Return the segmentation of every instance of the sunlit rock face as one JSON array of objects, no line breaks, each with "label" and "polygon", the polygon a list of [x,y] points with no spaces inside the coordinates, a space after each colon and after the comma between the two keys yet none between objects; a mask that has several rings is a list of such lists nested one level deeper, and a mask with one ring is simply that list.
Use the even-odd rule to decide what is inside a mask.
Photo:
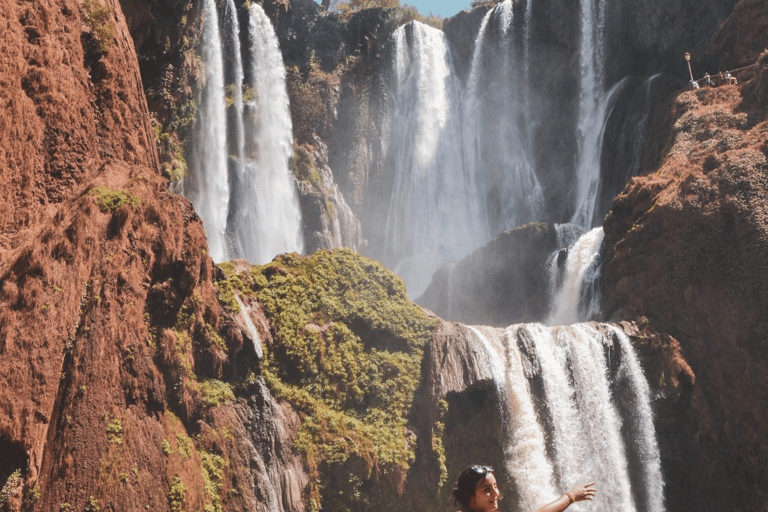
[{"label": "sunlit rock face", "polygon": [[691,473],[690,483],[672,488],[668,498],[670,508],[688,506],[692,492],[695,506],[706,507],[706,503],[727,507],[726,500],[700,483],[713,476],[743,495],[741,506],[746,510],[759,510],[767,500],[763,490],[747,490],[756,482],[765,480],[765,447],[756,440],[765,436],[759,424],[766,414],[765,385],[768,380],[765,342],[768,288],[765,269],[768,234],[765,129],[766,105],[759,91],[764,91],[767,77],[765,56],[745,78],[749,80],[743,89],[730,86],[680,93],[674,103],[669,117],[658,128],[668,150],[661,153],[659,171],[633,179],[622,194],[616,198],[605,224],[607,248],[604,295],[606,310],[616,317],[644,317],[679,340],[696,379],[689,401],[678,403],[675,414],[682,420],[666,427],[663,436],[677,440],[674,456],[668,460],[668,472],[685,471]]}]

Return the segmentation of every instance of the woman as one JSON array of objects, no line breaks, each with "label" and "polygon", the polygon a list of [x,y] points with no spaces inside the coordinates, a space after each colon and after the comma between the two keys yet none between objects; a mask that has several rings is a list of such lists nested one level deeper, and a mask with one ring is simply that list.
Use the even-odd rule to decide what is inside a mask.
[{"label": "woman", "polygon": [[[461,512],[492,512],[498,510],[498,502],[500,494],[496,481],[493,468],[486,466],[476,466],[466,467],[459,476],[456,486],[452,493],[455,503],[462,506]],[[592,500],[596,492],[593,482],[574,487],[554,501],[540,508],[536,512],[562,512],[571,504],[579,501]]]}]

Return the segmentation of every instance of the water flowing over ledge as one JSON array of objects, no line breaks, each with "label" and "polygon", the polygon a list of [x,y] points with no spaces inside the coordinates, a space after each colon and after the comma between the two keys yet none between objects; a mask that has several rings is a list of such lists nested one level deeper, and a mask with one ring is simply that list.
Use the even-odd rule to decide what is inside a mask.
[{"label": "water flowing over ledge", "polygon": [[659,451],[651,412],[649,388],[628,337],[618,328],[610,324],[581,323],[566,327],[548,328],[540,324],[516,324],[503,329],[484,327],[465,327],[478,348],[477,358],[482,360],[500,400],[505,469],[516,485],[513,504],[507,504],[507,508],[531,510],[557,497],[564,489],[581,482],[595,480],[600,491],[600,499],[590,505],[592,511],[606,512],[615,510],[663,512],[664,502]]}]

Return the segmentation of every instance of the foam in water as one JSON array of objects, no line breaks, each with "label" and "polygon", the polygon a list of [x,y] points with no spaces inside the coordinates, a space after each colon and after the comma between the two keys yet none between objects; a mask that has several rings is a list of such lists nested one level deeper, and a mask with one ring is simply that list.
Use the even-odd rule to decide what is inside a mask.
[{"label": "foam in water", "polygon": [[[505,505],[509,509],[533,510],[554,499],[573,485],[595,480],[599,491],[596,500],[589,504],[589,510],[600,512],[642,510],[646,512],[663,512],[663,490],[657,446],[651,413],[648,387],[628,339],[616,326],[588,324],[549,328],[539,324],[521,324],[502,329],[471,327],[489,361],[496,366],[492,373],[504,409],[501,413],[506,438],[505,469],[516,483],[519,502]],[[530,379],[540,379],[544,396],[532,397]],[[608,355],[621,361],[616,379],[612,381]],[[631,473],[629,469],[629,459],[639,462],[640,469]],[[617,386],[622,388],[620,402],[611,390]],[[631,426],[622,426],[622,417],[631,418]],[[622,435],[622,428],[628,428],[627,446]],[[527,357],[518,347],[525,342]],[[547,418],[547,436],[541,418]]]},{"label": "foam in water", "polygon": [[607,378],[607,365],[602,343],[607,341],[592,327],[586,324],[579,324],[558,331],[565,344],[569,342],[569,350],[576,400],[584,435],[580,441],[585,449],[594,479],[600,482],[603,489],[600,502],[591,508],[596,511],[611,511],[620,510],[629,512],[635,510],[629,478],[626,455],[620,432],[621,423],[610,392],[610,387]]},{"label": "foam in water", "polygon": [[553,484],[553,468],[546,455],[544,432],[537,416],[520,352],[517,345],[517,332],[520,326],[511,326],[505,332],[502,338],[507,355],[507,368],[506,383],[508,390],[509,419],[506,434],[508,439],[505,449],[505,458],[506,470],[515,479],[520,497],[519,507],[525,510],[533,510],[552,499],[557,493]]}]

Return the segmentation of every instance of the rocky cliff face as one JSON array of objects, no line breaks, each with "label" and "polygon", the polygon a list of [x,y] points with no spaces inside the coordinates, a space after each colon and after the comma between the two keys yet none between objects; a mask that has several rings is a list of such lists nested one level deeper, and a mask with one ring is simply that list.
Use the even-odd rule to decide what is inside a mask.
[{"label": "rocky cliff face", "polygon": [[[367,286],[348,287],[349,274],[333,280],[334,291],[297,331],[326,350],[316,358],[337,378],[344,366],[333,366],[335,345],[354,352],[358,343],[409,361],[422,361],[420,379],[397,381],[406,390],[397,401],[402,438],[388,439],[400,460],[384,462],[368,434],[354,438],[355,413],[341,418],[267,376],[265,354],[287,349],[281,323],[303,317],[256,296],[274,284],[290,284],[303,263],[287,260],[255,269],[241,262],[221,270],[208,259],[202,225],[187,201],[168,192],[167,178],[184,164],[176,160],[194,96],[196,1],[16,2],[0,0],[0,98],[0,146],[3,152],[0,241],[0,508],[10,510],[249,510],[255,508],[300,511],[346,500],[323,495],[319,482],[339,481],[343,491],[396,509],[440,509],[462,452],[468,449],[493,465],[501,450],[480,438],[497,428],[489,376],[476,360],[465,327],[431,318],[436,330],[422,353],[401,349],[413,340],[376,316],[382,305],[405,304],[408,314],[391,314],[411,327],[427,318],[408,304],[398,281],[382,271],[376,293],[336,318],[327,315]],[[682,93],[656,104],[640,173],[613,202],[606,226],[605,308],[632,338],[659,398],[655,404],[670,510],[765,509],[768,459],[761,427],[767,419],[766,234],[768,57],[763,56],[759,67],[739,77],[741,86]],[[363,13],[346,24],[320,15],[309,1],[270,3],[286,46],[286,64],[297,67],[294,97],[309,83],[321,91],[296,102],[294,122],[299,128],[297,158],[326,178],[308,188],[306,208],[318,220],[332,209],[324,202],[336,185],[356,214],[365,207],[369,187],[386,187],[386,177],[365,175],[378,150],[367,142],[377,129],[361,109],[391,26],[379,12]],[[758,2],[743,0],[690,6],[700,24],[694,43],[709,53],[713,27],[726,20],[715,39],[719,48],[739,58],[753,47],[764,21]],[[648,38],[659,29],[659,55],[665,55],[680,42],[671,35],[686,6],[673,2],[635,36],[629,48],[656,44]],[[543,253],[552,248],[551,227],[535,226],[508,233],[480,255],[493,260],[516,236],[534,240]],[[558,5],[537,1],[552,19],[553,47],[573,45],[573,34],[557,31]],[[368,120],[360,130],[337,136],[334,113]],[[328,219],[318,222],[316,247],[338,241]],[[316,39],[311,45],[300,42],[301,28],[311,21]],[[505,323],[507,312],[480,308],[490,322]],[[323,445],[334,457],[331,465],[308,449]],[[336,270],[373,265],[353,256]],[[520,296],[530,294],[527,278],[514,283]],[[467,267],[460,274],[471,281],[487,278]],[[514,315],[537,314],[540,300]],[[306,421],[322,410],[323,429]],[[658,5],[642,2],[631,7],[641,13]],[[283,297],[313,288],[295,285]],[[158,123],[154,131],[144,89]]]},{"label": "rocky cliff face", "polygon": [[[2,3],[2,97],[3,197],[0,260],[0,452],[0,473],[3,485],[0,506],[5,510],[80,510],[198,509],[224,504],[241,509],[263,501],[285,510],[303,510],[299,496],[307,478],[291,449],[295,417],[255,383],[248,400],[229,407],[213,408],[232,394],[224,380],[231,380],[259,361],[249,332],[238,318],[220,307],[202,225],[187,201],[168,192],[167,180],[161,178],[153,132],[133,43],[118,3],[68,2]],[[254,474],[247,468],[264,463],[269,456],[270,471]]]},{"label": "rocky cliff face", "polygon": [[[716,479],[729,489],[738,489],[739,503],[746,511],[765,508],[766,496],[759,483],[766,480],[762,424],[768,407],[763,396],[767,375],[765,342],[768,283],[765,278],[766,244],[766,135],[766,102],[757,95],[765,89],[766,55],[752,79],[742,88],[728,86],[678,94],[664,132],[665,150],[659,170],[632,180],[623,193],[617,197],[605,225],[608,253],[605,277],[606,307],[618,317],[647,317],[652,324],[680,340],[683,353],[698,378],[690,396],[675,412],[680,421],[667,432],[679,441],[675,457],[667,461],[670,479],[669,507],[734,507],[704,482]],[[691,476],[682,480],[679,476],[684,470]]]}]

